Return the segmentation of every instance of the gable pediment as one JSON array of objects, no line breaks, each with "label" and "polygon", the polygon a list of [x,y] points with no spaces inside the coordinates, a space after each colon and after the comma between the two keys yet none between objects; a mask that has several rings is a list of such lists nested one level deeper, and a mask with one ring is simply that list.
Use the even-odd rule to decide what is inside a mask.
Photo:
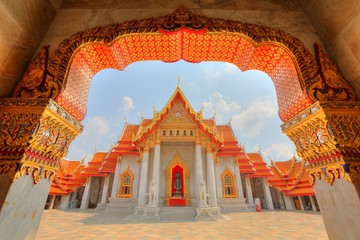
[{"label": "gable pediment", "polygon": [[196,126],[197,124],[191,117],[180,102],[176,102],[165,117],[159,124],[159,126],[163,128],[169,126]]}]

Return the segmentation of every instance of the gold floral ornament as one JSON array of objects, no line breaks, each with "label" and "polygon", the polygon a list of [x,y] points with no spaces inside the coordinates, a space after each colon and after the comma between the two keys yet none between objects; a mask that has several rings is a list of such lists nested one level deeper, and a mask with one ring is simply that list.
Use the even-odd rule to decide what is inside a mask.
[{"label": "gold floral ornament", "polygon": [[317,62],[319,66],[319,71],[315,78],[307,84],[307,91],[311,99],[315,101],[317,100],[322,101],[352,101],[356,100],[356,95],[353,89],[347,81],[343,77],[338,69],[336,65],[324,51],[320,45],[316,43],[315,45],[315,57]]},{"label": "gold floral ornament", "polygon": [[40,51],[30,63],[27,70],[24,75],[22,79],[13,92],[12,96],[20,98],[52,98],[57,95],[61,89],[61,82],[55,79],[54,75],[49,72],[47,67],[48,61],[48,46],[44,46]]}]

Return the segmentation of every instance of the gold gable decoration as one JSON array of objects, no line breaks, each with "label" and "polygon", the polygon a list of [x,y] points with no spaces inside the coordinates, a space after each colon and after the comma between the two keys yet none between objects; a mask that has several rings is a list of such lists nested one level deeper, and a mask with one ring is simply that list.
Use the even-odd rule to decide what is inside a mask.
[{"label": "gold gable decoration", "polygon": [[[150,123],[146,126],[141,125],[137,133],[132,135],[132,142],[136,145],[142,142],[146,137],[150,135],[157,129],[160,131],[159,126],[168,124],[168,126],[175,126],[175,131],[179,130],[189,130],[189,135],[192,131],[194,140],[198,128],[207,134],[212,136],[212,141],[219,147],[223,145],[224,141],[223,134],[217,131],[216,126],[211,127],[204,123],[202,111],[196,112],[192,107],[186,98],[179,86],[178,86],[166,104],[160,112],[154,111],[153,118]],[[173,135],[174,137],[179,136],[184,137],[184,134],[178,134],[178,136],[176,131]],[[159,137],[162,135],[159,133]]]}]

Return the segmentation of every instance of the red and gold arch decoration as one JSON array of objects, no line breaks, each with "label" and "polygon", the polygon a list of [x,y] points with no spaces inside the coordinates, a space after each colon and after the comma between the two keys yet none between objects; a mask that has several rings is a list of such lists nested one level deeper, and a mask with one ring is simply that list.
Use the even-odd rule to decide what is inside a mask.
[{"label": "red and gold arch decoration", "polygon": [[180,8],[172,14],[157,18],[127,21],[120,24],[114,24],[102,27],[98,27],[77,33],[62,42],[54,53],[49,58],[46,46],[31,63],[21,82],[17,86],[13,93],[13,97],[53,98],[71,114],[79,120],[85,118],[88,92],[91,80],[95,73],[104,68],[114,68],[122,70],[130,63],[145,60],[161,60],[165,62],[173,62],[182,59],[190,62],[211,61],[221,61],[233,63],[243,71],[251,69],[261,70],[269,74],[275,84],[279,106],[279,116],[285,122],[317,100],[334,100],[347,101],[356,99],[355,93],[351,87],[343,78],[335,65],[317,44],[315,58],[298,39],[282,31],[267,27],[228,20],[211,18],[195,15],[185,8]]}]

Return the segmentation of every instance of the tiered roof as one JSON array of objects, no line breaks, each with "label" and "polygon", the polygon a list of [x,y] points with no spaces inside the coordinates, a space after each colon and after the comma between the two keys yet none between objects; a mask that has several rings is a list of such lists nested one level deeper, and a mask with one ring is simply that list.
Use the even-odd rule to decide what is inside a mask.
[{"label": "tiered roof", "polygon": [[85,185],[87,178],[79,173],[84,169],[84,166],[80,161],[70,161],[63,159],[62,159],[59,164],[59,168],[54,179],[53,180],[50,190],[49,194],[56,195],[67,195],[71,192],[74,192],[76,188],[77,187]]},{"label": "tiered roof", "polygon": [[273,176],[273,173],[267,165],[265,161],[260,153],[247,153],[248,158],[250,159],[250,163],[252,164],[255,169],[255,173],[247,175],[247,177],[253,178],[258,177],[268,177]]},{"label": "tiered roof", "polygon": [[92,159],[89,162],[85,167],[81,173],[82,176],[105,176],[108,174],[99,171],[99,170],[102,166],[103,162],[104,162],[106,157],[107,157],[108,153],[104,152],[95,152]]},{"label": "tiered roof", "polygon": [[269,185],[285,193],[287,196],[293,196],[314,195],[314,191],[312,186],[309,181],[309,177],[304,166],[303,162],[298,161],[295,157],[285,162],[272,162],[271,169],[274,174],[273,176],[267,178]]}]

